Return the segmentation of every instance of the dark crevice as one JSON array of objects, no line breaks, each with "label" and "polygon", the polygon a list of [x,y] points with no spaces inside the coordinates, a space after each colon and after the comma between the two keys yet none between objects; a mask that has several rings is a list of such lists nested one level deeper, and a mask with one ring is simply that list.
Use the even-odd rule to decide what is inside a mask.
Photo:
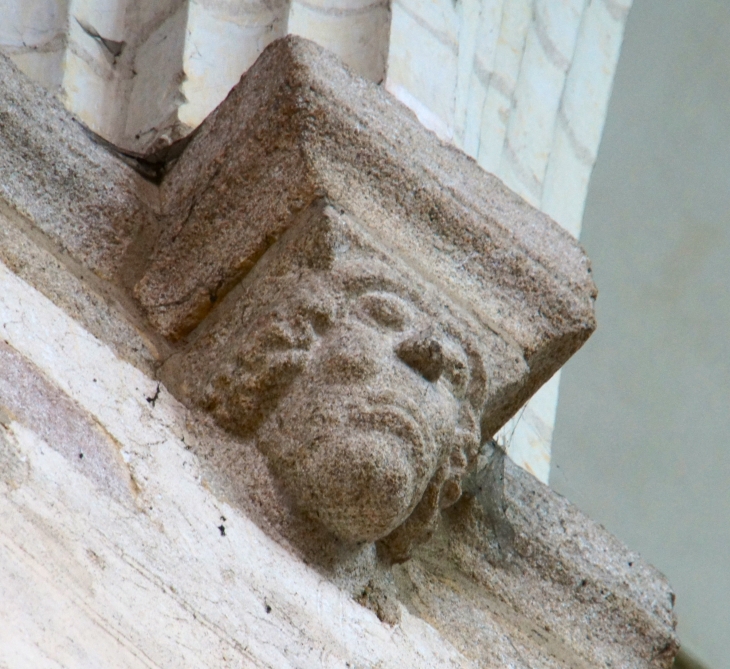
[{"label": "dark crevice", "polygon": [[93,131],[77,119],[74,119],[90,139],[115,155],[146,179],[159,185],[171,167],[178,159],[197,132],[197,128],[186,136],[168,145],[145,154],[140,153],[118,147]]},{"label": "dark crevice", "polygon": [[112,40],[104,37],[91,25],[75,17],[76,21],[85,33],[97,41],[101,46],[107,50],[116,63],[116,59],[122,54],[127,42]]}]

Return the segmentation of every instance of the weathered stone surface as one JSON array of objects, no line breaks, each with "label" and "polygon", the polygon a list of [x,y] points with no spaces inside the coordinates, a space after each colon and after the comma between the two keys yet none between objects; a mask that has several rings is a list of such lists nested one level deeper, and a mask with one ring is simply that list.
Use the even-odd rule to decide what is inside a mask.
[{"label": "weathered stone surface", "polygon": [[97,279],[90,270],[75,262],[67,254],[59,254],[57,246],[26,219],[14,211],[0,205],[0,259],[9,269],[45,295],[83,325],[91,333],[111,346],[121,358],[129,361],[152,376],[158,362],[166,350],[165,342],[147,330],[140,318],[129,318],[133,310],[123,308],[122,304],[129,306],[131,301],[122,292]]},{"label": "weathered stone surface", "polygon": [[0,53],[0,197],[13,208],[28,218],[63,250],[106,279],[119,279],[120,268],[135,261],[126,254],[130,250],[136,255],[135,243],[156,229],[155,217],[149,202],[155,198],[154,188],[133,170],[88,137],[82,128],[55,98],[21,74],[7,57]]},{"label": "weathered stone surface", "polygon": [[613,667],[669,667],[678,649],[673,611],[674,595],[664,577],[554,491],[537,481],[496,450],[466,485],[467,492],[460,502],[444,513],[444,522],[433,541],[417,550],[412,562],[396,569],[399,594],[410,610],[430,621],[468,657],[496,666]]},{"label": "weathered stone surface", "polygon": [[9,425],[13,421],[34,426],[39,437],[54,444],[54,448],[65,456],[74,468],[93,480],[115,498],[125,500],[131,498],[131,480],[115,440],[64,394],[47,381],[41,372],[7,344],[0,342],[0,366],[2,373],[0,380],[0,403],[4,411],[4,424]]},{"label": "weathered stone surface", "polygon": [[[114,666],[309,667],[331,666],[496,667],[586,669],[590,667],[669,667],[676,646],[671,609],[672,596],[663,578],[563,499],[498,456],[483,453],[480,474],[467,482],[468,496],[446,512],[433,540],[416,550],[413,560],[397,567],[390,592],[373,578],[372,560],[359,559],[360,572],[335,578],[342,565],[313,569],[259,530],[261,501],[269,504],[272,496],[266,463],[252,446],[241,442],[238,453],[228,452],[229,467],[242,470],[240,497],[217,487],[206,468],[206,455],[220,457],[220,443],[233,440],[191,416],[156,382],[124,362],[49,301],[0,265],[0,318],[6,351],[17,361],[14,387],[34,387],[35,403],[27,409],[6,390],[0,399],[0,589],[0,612],[7,623],[0,627],[0,660],[13,667],[36,667],[62,660],[69,667],[98,666],[113,660]],[[109,474],[132,478],[131,496],[121,496],[72,457],[63,412],[45,423],[33,413],[61,398],[79,424],[102,424],[125,464]],[[398,615],[386,624],[332,585],[332,579],[387,619],[388,602]],[[28,336],[31,313],[35,335]]]},{"label": "weathered stone surface", "polygon": [[[167,223],[137,292],[152,322],[168,337],[178,338],[197,325],[188,345],[164,364],[162,378],[182,400],[212,413],[223,426],[242,437],[255,439],[297,504],[343,541],[382,540],[393,561],[407,559],[412,542],[429,536],[439,511],[459,499],[461,477],[475,465],[478,449],[591,334],[595,292],[586,258],[573,239],[466,158],[421,129],[408,112],[375,86],[353,78],[319,47],[291,37],[273,44],[196,136],[162,184]],[[387,129],[398,128],[398,139],[390,138]]]}]

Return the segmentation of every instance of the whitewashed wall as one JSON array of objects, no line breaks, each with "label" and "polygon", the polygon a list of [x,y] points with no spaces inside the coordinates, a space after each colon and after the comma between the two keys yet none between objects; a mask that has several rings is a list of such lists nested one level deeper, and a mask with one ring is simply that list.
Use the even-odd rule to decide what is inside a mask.
[{"label": "whitewashed wall", "polygon": [[[599,144],[630,0],[393,0],[121,0],[0,0],[0,45],[30,77],[57,92],[84,123],[117,145],[142,152],[174,140],[199,124],[223,98],[269,42],[290,32],[306,36],[335,51],[358,73],[379,83],[415,111],[422,123],[475,158],[481,166],[503,179],[506,184],[578,237],[588,183]],[[500,435],[514,460],[547,482],[559,380],[556,375]]]},{"label": "whitewashed wall", "polygon": [[19,67],[31,77],[51,90],[58,90],[62,86],[64,63],[67,50],[68,17],[69,13],[68,0],[33,0],[15,1],[3,0],[0,4],[0,45],[13,59]]}]

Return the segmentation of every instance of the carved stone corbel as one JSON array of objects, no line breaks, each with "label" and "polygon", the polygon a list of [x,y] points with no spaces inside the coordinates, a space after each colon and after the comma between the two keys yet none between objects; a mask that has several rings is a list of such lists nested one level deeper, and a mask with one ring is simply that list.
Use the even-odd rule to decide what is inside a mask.
[{"label": "carved stone corbel", "polygon": [[256,442],[299,507],[345,541],[381,541],[394,561],[406,560],[412,543],[430,534],[438,511],[459,500],[461,477],[475,466],[478,453],[500,426],[582,345],[594,328],[594,288],[588,261],[574,239],[469,159],[420,127],[411,113],[376,86],[353,77],[335,59],[304,39],[288,38],[272,45],[199,130],[162,184],[164,230],[134,291],[152,324],[165,336],[182,344],[163,366],[161,379],[186,403],[211,413],[227,430]]},{"label": "carved stone corbel", "polygon": [[[405,559],[414,540],[428,536],[438,511],[459,499],[461,476],[475,466],[477,454],[501,425],[582,345],[594,328],[594,288],[587,259],[573,238],[464,155],[426,131],[409,111],[379,87],[350,74],[335,57],[307,40],[290,36],[271,44],[221,105],[181,147],[173,147],[160,186],[150,184],[66,122],[52,103],[19,112],[32,85],[8,75],[4,114],[3,187],[9,201],[80,264],[93,270],[144,330],[162,367],[161,377],[181,400],[213,415],[224,428],[241,437],[254,439],[300,508],[345,541],[385,540],[394,561]],[[36,167],[31,173],[23,168],[31,155]]]}]

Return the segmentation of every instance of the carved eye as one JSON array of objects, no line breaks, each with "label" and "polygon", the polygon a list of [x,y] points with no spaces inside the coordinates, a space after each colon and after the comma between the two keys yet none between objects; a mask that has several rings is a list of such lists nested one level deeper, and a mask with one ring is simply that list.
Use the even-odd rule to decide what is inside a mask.
[{"label": "carved eye", "polygon": [[305,305],[302,310],[303,314],[313,329],[316,334],[321,335],[331,327],[334,321],[334,311],[330,305],[314,303],[313,304]]},{"label": "carved eye", "polygon": [[408,323],[410,310],[404,300],[390,293],[371,292],[360,297],[359,304],[367,316],[383,327],[398,331],[402,331]]},{"label": "carved eye", "polygon": [[462,398],[465,394],[468,386],[470,375],[466,356],[462,349],[446,338],[435,336],[431,331],[425,331],[407,339],[400,343],[396,349],[397,356],[405,363],[429,381],[435,382],[440,378],[445,379],[451,387],[452,393],[458,398]]}]

